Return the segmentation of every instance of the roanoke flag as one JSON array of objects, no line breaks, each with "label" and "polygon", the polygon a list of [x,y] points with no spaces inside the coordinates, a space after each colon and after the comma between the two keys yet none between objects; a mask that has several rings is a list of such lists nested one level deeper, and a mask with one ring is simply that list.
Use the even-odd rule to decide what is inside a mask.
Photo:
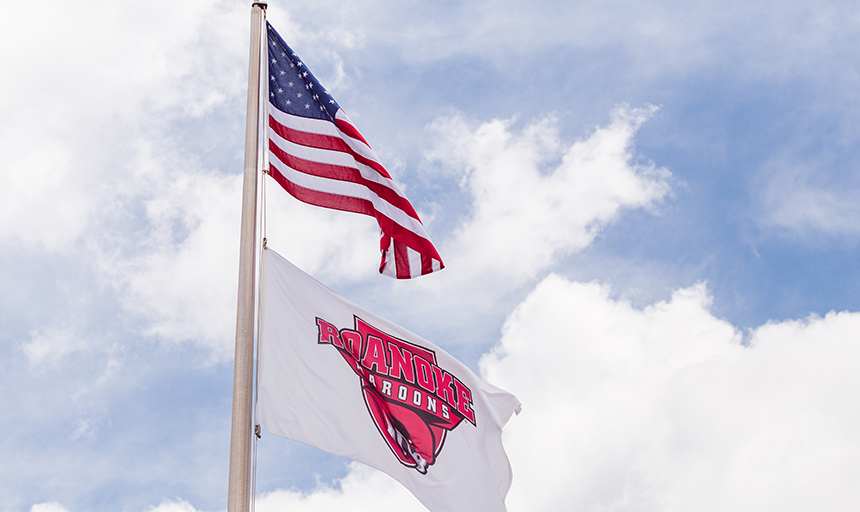
[{"label": "roanoke flag", "polygon": [[368,464],[396,478],[432,512],[475,510],[486,512],[505,512],[504,502],[513,475],[501,441],[502,427],[521,406],[516,397],[481,380],[464,365],[429,342],[339,296],[269,249],[264,251],[259,368],[258,420],[269,432]]},{"label": "roanoke flag", "polygon": [[444,266],[414,208],[380,162],[368,144],[333,98],[267,21],[269,110],[268,125],[270,175],[294,197],[309,204],[373,216],[378,222],[381,233],[380,247],[382,254],[380,273],[399,278],[411,278],[441,270]]}]

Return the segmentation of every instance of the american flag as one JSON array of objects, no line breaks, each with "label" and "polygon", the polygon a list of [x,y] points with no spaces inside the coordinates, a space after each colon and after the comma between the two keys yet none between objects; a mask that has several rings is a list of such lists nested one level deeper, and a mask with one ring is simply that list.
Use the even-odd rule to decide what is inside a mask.
[{"label": "american flag", "polygon": [[368,144],[333,98],[267,21],[269,112],[269,173],[283,188],[298,200],[318,206],[368,215],[376,218],[381,232],[380,247],[382,254],[380,273],[404,280],[441,270],[444,266],[414,208],[380,162]]}]

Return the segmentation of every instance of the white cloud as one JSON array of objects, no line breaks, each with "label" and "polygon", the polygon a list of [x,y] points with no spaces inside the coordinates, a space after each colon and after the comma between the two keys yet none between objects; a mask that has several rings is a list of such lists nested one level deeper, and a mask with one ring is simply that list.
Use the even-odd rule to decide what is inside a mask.
[{"label": "white cloud", "polygon": [[61,327],[53,326],[45,326],[31,332],[30,340],[20,346],[32,366],[48,363],[55,364],[69,354],[93,348],[93,344],[77,333],[75,328],[70,326]]},{"label": "white cloud", "polygon": [[[199,195],[212,192],[211,204],[223,200],[231,179],[201,170],[200,157],[184,147],[172,121],[209,115],[229,105],[228,97],[240,104],[247,71],[246,16],[236,16],[237,5],[203,0],[177,4],[168,1],[128,2],[119,7],[87,2],[73,4],[4,5],[0,23],[0,60],[8,72],[0,83],[0,151],[5,155],[0,167],[0,244],[13,243],[70,254],[69,265],[94,266],[105,282],[122,290],[124,305],[139,308],[132,312],[153,321],[152,331],[169,339],[198,335],[193,330],[203,325],[201,343],[217,347],[215,330],[229,324],[232,313],[219,310],[218,302],[231,285],[208,292],[230,266],[236,252],[231,244],[225,257],[216,257],[214,264],[205,257],[205,250],[222,251],[217,240],[238,237],[237,219],[217,215],[226,208],[218,203],[210,213],[194,209],[208,206]],[[23,347],[31,361],[53,359],[82,347],[69,336],[48,347],[49,338],[41,333]],[[180,250],[170,245],[191,233]],[[32,24],[21,23],[22,19],[38,20],[35,38]],[[189,316],[193,326],[183,329],[182,315]],[[87,23],[75,23],[79,13],[86,13]],[[190,284],[195,285],[197,297],[188,298]],[[42,72],[32,72],[35,54]],[[27,40],[27,52],[20,52],[20,40]],[[234,200],[227,196],[227,210]]]},{"label": "white cloud", "polygon": [[468,303],[470,308],[493,303],[495,298],[533,279],[561,257],[586,248],[606,225],[616,220],[624,209],[652,208],[670,193],[669,172],[637,157],[633,150],[633,139],[637,130],[654,112],[656,108],[632,109],[622,105],[612,112],[610,125],[596,129],[583,139],[568,145],[560,140],[555,119],[549,118],[530,124],[520,133],[513,133],[510,121],[492,120],[473,129],[461,117],[441,118],[434,125],[443,139],[428,157],[461,174],[461,185],[469,207],[467,216],[456,230],[452,240],[442,242],[442,253],[448,267],[436,279],[420,281],[423,286],[446,290],[458,309]]},{"label": "white cloud", "polygon": [[[353,461],[349,466],[349,473],[334,486],[320,485],[310,491],[290,490],[279,490],[261,494],[255,499],[254,510],[261,512],[278,512],[286,510],[293,512],[326,512],[334,510],[348,510],[356,512],[400,512],[413,511],[418,512],[427,510],[405,488],[390,477],[374,469]],[[174,500],[167,500],[155,507],[150,508],[145,512],[198,512],[198,509],[186,501],[178,498]],[[54,512],[53,509],[39,512]]]},{"label": "white cloud", "polygon": [[[229,50],[235,37],[227,11],[209,2],[150,2],[124,3],[121,9],[92,2],[78,2],[73,5],[49,3],[34,5],[4,4],[0,24],[0,59],[6,71],[0,85],[0,112],[4,121],[0,128],[0,148],[4,155],[0,176],[0,242],[17,240],[55,250],[64,250],[90,226],[91,218],[101,212],[101,203],[112,196],[118,183],[127,182],[125,146],[149,128],[178,112],[198,116],[223,103],[227,94],[241,96],[241,57]],[[88,13],[85,26],[73,21],[79,13]],[[33,56],[38,54],[41,72],[33,72]],[[20,20],[37,20],[38,31],[34,33],[32,24]],[[27,41],[27,52],[20,51],[22,41]],[[207,80],[199,80],[200,74],[210,74]]]},{"label": "white cloud", "polygon": [[[457,5],[373,0],[351,5],[328,1],[299,3],[295,6],[310,19],[324,19],[328,30],[335,33],[362,30],[360,39],[366,46],[393,49],[412,62],[477,55],[506,68],[515,59],[563,48],[573,49],[580,55],[595,55],[606,61],[605,51],[614,52],[608,65],[621,67],[631,80],[651,80],[666,76],[696,74],[704,70],[729,69],[732,77],[778,80],[799,76],[824,82],[842,81],[845,94],[857,79],[842,71],[852,65],[856,52],[853,43],[860,28],[854,2],[834,0],[813,4],[764,1],[750,2],[730,0],[712,4],[692,3],[674,0],[640,3],[621,0],[566,2],[468,1]],[[336,9],[340,16],[321,16]],[[845,66],[832,66],[834,60]]]},{"label": "white cloud", "polygon": [[192,505],[185,501],[180,499],[171,501],[167,500],[155,507],[151,507],[147,512],[198,512]]},{"label": "white cloud", "polygon": [[825,169],[829,166],[824,162],[803,162],[796,157],[787,156],[775,158],[765,166],[756,185],[761,188],[755,191],[755,197],[758,201],[758,223],[765,228],[778,228],[802,236],[821,234],[829,236],[855,236],[860,234],[860,207],[856,200],[858,189],[850,183],[835,184],[834,176]]},{"label": "white cloud", "polygon": [[18,131],[16,125],[4,124],[0,129],[0,153],[7,155],[0,176],[0,241],[17,240],[29,244],[39,243],[49,250],[55,250],[70,242],[85,229],[87,221],[92,212],[93,204],[86,190],[91,181],[88,176],[76,176],[71,167],[72,154],[67,144],[54,140],[39,140],[37,134]]},{"label": "white cloud", "polygon": [[334,510],[348,510],[358,512],[370,511],[389,512],[417,511],[426,510],[407,490],[387,475],[358,463],[351,463],[348,476],[339,481],[338,488],[323,486],[308,492],[280,490],[265,494],[257,498],[255,509],[260,512],[275,512],[286,510],[301,512],[322,512]]},{"label": "white cloud", "polygon": [[30,512],[70,512],[65,508],[59,503],[55,502],[45,502],[43,503],[35,504],[30,508]]},{"label": "white cloud", "polygon": [[174,177],[163,179],[156,194],[146,205],[149,235],[142,251],[135,256],[107,255],[101,264],[104,275],[108,275],[119,290],[126,310],[147,320],[149,324],[148,333],[168,342],[190,341],[211,350],[213,359],[223,359],[231,356],[230,341],[235,328],[235,297],[238,272],[238,248],[241,188],[241,176],[214,176],[208,173],[183,172]]},{"label": "white cloud", "polygon": [[509,503],[511,510],[765,510],[855,509],[860,503],[860,494],[852,483],[860,476],[856,463],[860,445],[855,434],[860,419],[860,378],[853,367],[860,353],[855,333],[860,324],[860,313],[831,313],[823,318],[768,324],[753,331],[745,347],[737,330],[708,312],[709,298],[703,285],[676,292],[671,300],[640,309],[609,299],[607,287],[572,282],[550,275],[508,319],[499,349],[481,363],[489,380],[519,395],[525,411],[508,425],[505,439],[516,475]]}]

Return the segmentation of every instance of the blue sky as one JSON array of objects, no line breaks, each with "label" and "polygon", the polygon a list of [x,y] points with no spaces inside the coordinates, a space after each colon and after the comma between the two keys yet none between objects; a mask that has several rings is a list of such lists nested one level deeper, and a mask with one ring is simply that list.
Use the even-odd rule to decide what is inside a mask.
[{"label": "blue sky", "polygon": [[[850,2],[725,1],[702,5],[673,1],[394,2],[382,1],[270,3],[268,19],[345,109],[416,206],[449,268],[407,284],[377,276],[373,220],[301,206],[272,185],[267,189],[270,244],[309,273],[356,302],[437,343],[523,402],[523,414],[511,420],[505,438],[514,472],[509,510],[856,509],[860,415],[856,367],[860,321],[858,118],[860,10]],[[68,4],[49,1],[0,6],[0,229],[0,448],[0,504],[8,511],[216,511],[225,509],[249,14],[246,3],[206,0]],[[328,510],[348,503],[355,509],[423,510],[391,480],[347,461],[267,435],[260,441],[258,509]]]}]

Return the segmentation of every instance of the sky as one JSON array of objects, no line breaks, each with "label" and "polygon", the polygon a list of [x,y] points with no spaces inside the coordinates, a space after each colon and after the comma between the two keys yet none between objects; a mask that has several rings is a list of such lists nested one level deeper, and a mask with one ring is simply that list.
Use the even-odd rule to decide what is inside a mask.
[{"label": "sky", "polygon": [[[268,244],[335,291],[446,349],[491,383],[517,395],[524,410],[507,424],[503,439],[515,476],[507,502],[510,512],[598,511],[855,510],[860,506],[860,339],[860,149],[860,7],[849,1],[492,1],[271,1],[267,18],[342,106],[417,208],[447,267],[439,273],[402,283],[376,274],[378,235],[373,219],[301,205],[272,183],[266,185]],[[45,0],[37,3],[4,2],[0,9],[0,383],[0,510],[26,512],[214,512],[226,509],[250,8],[245,2],[211,0],[102,2]],[[368,467],[264,433],[258,445],[256,510],[425,510],[398,483]]]}]

